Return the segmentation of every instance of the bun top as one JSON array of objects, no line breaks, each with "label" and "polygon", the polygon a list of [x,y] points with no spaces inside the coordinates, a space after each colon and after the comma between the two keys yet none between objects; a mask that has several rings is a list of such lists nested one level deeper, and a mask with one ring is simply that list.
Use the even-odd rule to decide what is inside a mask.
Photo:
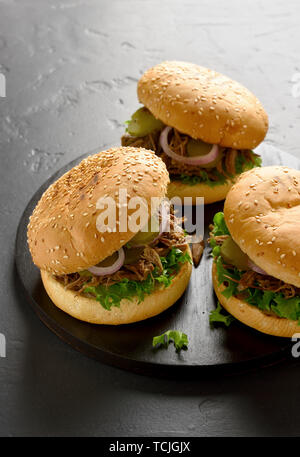
[{"label": "bun top", "polygon": [[224,211],[225,219],[229,230],[234,240],[251,259],[257,265],[272,276],[300,288],[300,236],[299,232],[300,222],[300,171],[284,167],[272,166],[270,167],[256,168],[242,174],[228,193],[225,203]]},{"label": "bun top", "polygon": [[157,65],[145,72],[138,82],[138,98],[152,113],[156,117],[166,124],[196,139],[200,139],[208,143],[239,149],[253,149],[263,140],[268,129],[268,117],[259,100],[247,89],[240,84],[225,76],[212,70],[190,63],[170,61]]},{"label": "bun top", "polygon": [[[61,177],[46,190],[31,215],[28,227],[28,244],[34,263],[41,269],[56,274],[64,274],[76,272],[90,267],[98,263],[118,250],[131,239],[138,230],[124,232],[119,223],[120,208],[127,208],[127,226],[130,226],[130,217],[139,208],[128,209],[127,203],[131,197],[143,197],[150,218],[151,212],[151,197],[157,197],[158,201],[166,195],[169,178],[164,162],[152,152],[142,148],[120,147],[107,150],[88,157]],[[111,197],[116,204],[116,231],[98,231],[96,224],[97,218],[108,206],[99,207],[99,199]],[[127,200],[120,201],[119,196],[120,189],[127,194]]]}]

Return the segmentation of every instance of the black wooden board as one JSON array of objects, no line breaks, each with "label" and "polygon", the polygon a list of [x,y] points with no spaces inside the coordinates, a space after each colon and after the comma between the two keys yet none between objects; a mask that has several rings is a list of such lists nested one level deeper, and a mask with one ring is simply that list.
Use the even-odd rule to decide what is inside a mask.
[{"label": "black wooden board", "polygon": [[[172,307],[160,315],[139,323],[114,327],[89,324],[75,319],[55,307],[43,288],[38,269],[33,265],[27,245],[26,231],[29,217],[45,189],[56,179],[86,156],[97,151],[82,156],[61,169],[46,182],[34,195],[25,210],[19,224],[16,241],[16,265],[25,292],[34,309],[42,321],[61,338],[78,350],[105,363],[143,374],[159,376],[193,377],[199,374],[234,373],[277,362],[289,356],[291,344],[288,339],[278,338],[262,334],[236,321],[228,328],[218,327],[212,329],[209,325],[209,312],[216,307],[216,300],[213,290],[211,278],[211,263],[210,250],[207,245],[200,264],[193,272],[189,286],[182,298]],[[176,329],[187,333],[189,338],[189,349],[178,353],[171,344],[168,349],[152,349],[152,337],[170,329]],[[299,160],[267,144],[259,148],[262,155],[264,165],[282,164],[299,169]],[[223,202],[205,206],[205,225],[206,235],[214,214],[223,209]]]}]

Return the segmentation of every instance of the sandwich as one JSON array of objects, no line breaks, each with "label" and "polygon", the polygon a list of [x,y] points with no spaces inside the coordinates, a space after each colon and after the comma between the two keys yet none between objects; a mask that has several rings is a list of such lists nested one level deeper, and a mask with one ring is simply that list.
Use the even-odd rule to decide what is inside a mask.
[{"label": "sandwich", "polygon": [[234,317],[248,326],[267,334],[284,337],[290,337],[299,332],[300,314],[300,239],[299,235],[300,219],[300,171],[284,167],[272,166],[250,170],[241,175],[229,192],[225,201],[224,212],[215,215],[210,237],[214,260],[212,273],[215,292],[222,306]]},{"label": "sandwich", "polygon": [[167,61],[155,66],[144,73],[138,83],[137,92],[139,101],[143,106],[136,111],[127,123],[127,129],[121,140],[123,146],[142,147],[153,150],[165,163],[169,172],[171,181],[168,190],[168,197],[192,197],[194,204],[196,197],[204,197],[206,204],[223,200],[238,175],[244,171],[261,165],[261,157],[252,151],[264,140],[268,127],[268,117],[259,100],[246,88],[222,74],[194,64],[174,61]]},{"label": "sandwich", "polygon": [[[167,205],[164,201],[169,178],[164,162],[150,150],[121,147],[107,150],[88,157],[61,177],[46,190],[31,215],[28,227],[28,243],[34,264],[41,270],[41,277],[46,291],[54,304],[63,311],[76,318],[90,323],[116,325],[140,321],[156,315],[173,305],[185,291],[191,275],[191,255],[184,232],[171,206],[167,212],[162,209]],[[130,204],[138,198],[144,205],[144,212],[138,214],[140,222],[144,220],[142,228],[133,223],[137,210]],[[106,222],[113,213],[112,208],[116,210],[113,225]],[[109,213],[103,214],[114,201]],[[125,202],[120,191],[126,192]]]}]

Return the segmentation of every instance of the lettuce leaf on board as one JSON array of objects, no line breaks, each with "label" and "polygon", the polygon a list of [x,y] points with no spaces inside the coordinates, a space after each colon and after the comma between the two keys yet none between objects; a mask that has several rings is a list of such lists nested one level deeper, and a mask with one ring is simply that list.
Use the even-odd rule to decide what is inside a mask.
[{"label": "lettuce leaf on board", "polygon": [[161,345],[167,348],[169,344],[173,341],[173,342],[177,352],[184,348],[188,348],[188,336],[184,333],[180,331],[174,330],[170,330],[168,331],[167,331],[161,335],[153,337],[152,346],[155,347],[161,346]]}]

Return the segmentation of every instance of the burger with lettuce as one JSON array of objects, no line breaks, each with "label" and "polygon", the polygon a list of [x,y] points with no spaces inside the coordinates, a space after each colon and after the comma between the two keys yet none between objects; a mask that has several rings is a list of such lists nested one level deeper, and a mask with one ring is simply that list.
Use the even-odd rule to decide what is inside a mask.
[{"label": "burger with lettuce", "polygon": [[168,190],[168,196],[192,197],[194,202],[196,197],[205,197],[205,204],[223,200],[238,175],[244,171],[261,165],[261,158],[252,150],[264,140],[268,127],[268,117],[259,100],[247,89],[240,84],[221,74],[203,67],[189,63],[173,61],[168,61],[155,66],[144,73],[138,83],[137,90],[139,101],[144,105],[136,111],[127,123],[126,133],[122,138],[122,145],[141,147],[153,150],[166,164],[171,180]]},{"label": "burger with lettuce", "polygon": [[300,238],[299,234],[300,220],[300,171],[278,166],[250,170],[241,175],[229,192],[225,201],[224,212],[215,215],[211,232],[210,243],[213,249],[213,283],[216,294],[222,306],[239,321],[263,333],[284,337],[291,337],[300,331]]},{"label": "burger with lettuce", "polygon": [[[150,150],[121,147],[101,152],[85,159],[61,177],[46,190],[34,210],[28,226],[28,242],[33,261],[40,270],[44,287],[55,305],[75,318],[92,323],[115,325],[136,322],[157,315],[175,303],[185,290],[189,281],[192,267],[190,250],[183,231],[173,212],[172,207],[165,206],[164,199],[169,181],[169,177],[164,162]],[[115,225],[102,231],[99,217],[105,208],[104,201],[116,202]],[[129,204],[137,197],[141,198],[145,208],[147,217],[142,228],[130,223],[137,210]],[[126,190],[126,202],[121,199],[120,189]]]}]

